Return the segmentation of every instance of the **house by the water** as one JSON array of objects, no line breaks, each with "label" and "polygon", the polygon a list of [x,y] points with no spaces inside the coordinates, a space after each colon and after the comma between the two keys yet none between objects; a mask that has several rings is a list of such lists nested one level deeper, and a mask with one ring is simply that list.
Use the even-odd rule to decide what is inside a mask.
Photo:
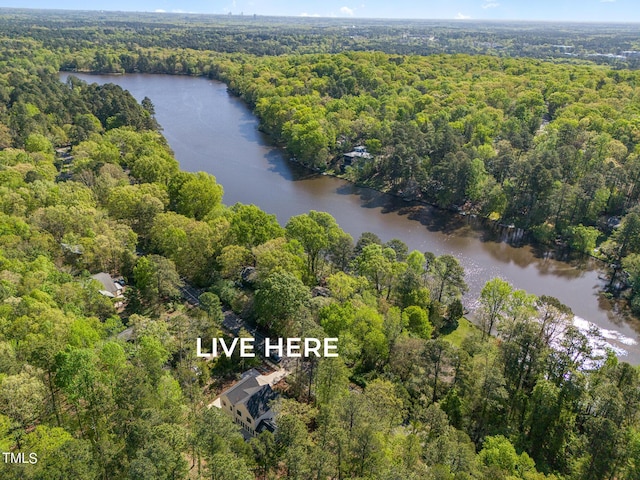
[{"label": "house by the water", "polygon": [[362,159],[371,159],[372,155],[368,152],[367,153],[366,147],[360,145],[355,147],[353,151],[343,154],[343,157],[341,169],[343,171],[348,166],[352,166],[358,161]]}]

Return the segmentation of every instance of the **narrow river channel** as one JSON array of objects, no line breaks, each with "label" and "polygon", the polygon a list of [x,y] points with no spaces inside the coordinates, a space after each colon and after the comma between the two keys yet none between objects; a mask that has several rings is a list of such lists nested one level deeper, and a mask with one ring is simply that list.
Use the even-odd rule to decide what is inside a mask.
[{"label": "narrow river channel", "polygon": [[[157,119],[183,170],[213,173],[224,188],[224,201],[228,206],[238,202],[253,204],[276,216],[283,226],[291,216],[314,210],[330,212],[344,230],[356,239],[365,231],[374,232],[384,241],[397,237],[413,249],[432,252],[438,255],[449,253],[457,257],[465,269],[470,290],[464,302],[472,307],[485,281],[498,276],[531,293],[554,296],[573,309],[579,328],[587,329],[590,322],[599,327],[606,342],[623,360],[640,365],[639,327],[635,321],[627,322],[611,310],[608,302],[600,297],[599,292],[605,282],[595,262],[589,260],[577,265],[558,261],[530,246],[515,247],[506,242],[510,231],[490,231],[475,225],[479,221],[409,202],[365,188],[360,188],[340,179],[313,173],[289,161],[284,151],[270,144],[268,137],[258,131],[258,120],[241,100],[228,94],[224,83],[193,77],[141,74],[121,76],[77,74],[88,82],[115,83],[127,90],[139,101],[146,96],[154,102]],[[69,75],[63,72],[62,81]]]}]

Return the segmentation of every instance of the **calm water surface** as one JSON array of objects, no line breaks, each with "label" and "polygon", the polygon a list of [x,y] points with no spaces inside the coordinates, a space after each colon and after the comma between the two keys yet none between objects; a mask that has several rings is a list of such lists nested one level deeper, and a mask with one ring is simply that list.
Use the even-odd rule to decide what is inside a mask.
[{"label": "calm water surface", "polygon": [[96,75],[76,75],[90,82],[115,83],[130,91],[139,101],[146,96],[154,102],[157,119],[182,168],[188,171],[205,171],[213,174],[224,188],[224,202],[229,205],[239,202],[256,205],[277,217],[283,226],[291,216],[314,210],[330,212],[343,229],[356,239],[365,231],[376,233],[384,242],[398,237],[412,249],[456,256],[465,268],[470,289],[464,302],[472,306],[485,282],[498,275],[518,288],[539,295],[553,295],[573,309],[578,327],[587,328],[589,321],[597,325],[608,343],[623,359],[640,365],[640,352],[636,322],[627,322],[614,313],[598,293],[604,282],[596,264],[590,261],[577,265],[557,261],[529,246],[516,248],[503,241],[505,234],[475,227],[473,219],[455,216],[429,207],[412,205],[399,199],[364,188],[360,188],[342,180],[313,173],[287,160],[286,152],[270,144],[269,138],[257,130],[258,121],[247,106],[239,99],[228,94],[225,84],[201,78],[141,74],[122,76]]}]

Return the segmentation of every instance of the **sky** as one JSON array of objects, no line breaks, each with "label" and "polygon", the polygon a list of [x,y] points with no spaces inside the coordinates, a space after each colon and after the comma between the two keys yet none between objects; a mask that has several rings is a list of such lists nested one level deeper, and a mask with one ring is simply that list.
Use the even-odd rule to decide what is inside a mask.
[{"label": "sky", "polygon": [[423,19],[526,20],[597,22],[640,22],[640,1],[634,0],[394,0],[194,0],[0,0],[0,7],[35,8],[55,9],[163,12],[260,15],[277,16],[311,16],[353,18],[400,18]]}]

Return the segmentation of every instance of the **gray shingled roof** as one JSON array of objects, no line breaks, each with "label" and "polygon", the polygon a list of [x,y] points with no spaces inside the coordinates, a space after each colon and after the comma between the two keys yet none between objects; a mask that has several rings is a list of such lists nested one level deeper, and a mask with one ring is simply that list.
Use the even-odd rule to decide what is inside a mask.
[{"label": "gray shingled roof", "polygon": [[259,433],[266,430],[271,431],[269,432],[274,433],[276,429],[276,426],[272,419],[266,419],[261,421],[256,429],[256,432]]},{"label": "gray shingled roof", "polygon": [[120,289],[109,274],[104,272],[102,272],[92,276],[91,278],[96,280],[102,284],[105,290],[113,295]]},{"label": "gray shingled roof", "polygon": [[[235,405],[243,401],[247,397],[259,389],[260,386],[256,378],[252,376],[248,376],[237,383],[231,388],[225,392],[225,393],[231,403]],[[250,390],[251,392],[246,391]]]},{"label": "gray shingled roof", "polygon": [[248,412],[256,420],[269,411],[269,403],[273,400],[278,397],[277,393],[273,391],[270,385],[260,385],[255,376],[247,376],[224,393],[233,405],[237,405],[241,403],[245,404]]},{"label": "gray shingled roof", "polygon": [[344,157],[347,157],[352,159],[357,158],[364,158],[368,159],[372,157],[370,153],[366,152],[361,152],[354,151],[347,153],[343,154]]},{"label": "gray shingled roof", "polygon": [[270,410],[269,403],[279,396],[269,385],[264,385],[261,389],[251,395],[245,400],[245,404],[248,411],[253,418],[258,419]]}]

